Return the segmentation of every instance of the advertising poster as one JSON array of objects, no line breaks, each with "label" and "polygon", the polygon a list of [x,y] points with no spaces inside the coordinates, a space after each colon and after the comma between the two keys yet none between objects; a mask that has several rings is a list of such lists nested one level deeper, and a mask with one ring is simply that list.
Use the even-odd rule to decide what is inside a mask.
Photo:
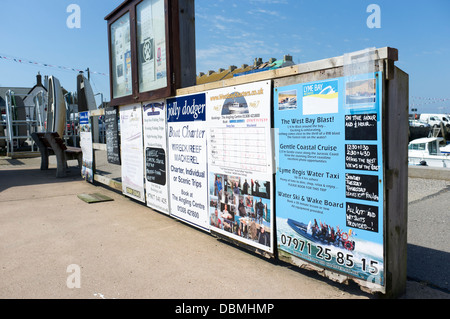
[{"label": "advertising poster", "polygon": [[211,230],[259,249],[273,253],[273,239],[274,229],[272,191],[273,187],[273,164],[271,130],[271,81],[265,81],[234,87],[214,90],[207,92],[207,105],[209,192],[210,201],[208,207]]},{"label": "advertising poster", "polygon": [[169,214],[168,190],[167,155],[166,115],[166,107],[164,99],[159,101],[143,103],[144,146],[145,166],[145,179],[147,202],[147,206],[163,213]]},{"label": "advertising poster", "polygon": [[83,155],[82,164],[82,172],[81,172],[83,179],[91,183],[95,182],[94,181],[93,162],[93,149],[92,134],[90,118],[90,112],[79,112],[80,134],[80,146],[82,150]]},{"label": "advertising poster", "polygon": [[175,98],[167,100],[167,122],[168,148],[169,164],[168,168],[169,174],[169,187],[170,215],[201,229],[209,232],[207,173],[207,153],[206,110],[205,93],[198,94]]},{"label": "advertising poster", "polygon": [[384,286],[383,213],[384,194],[382,143],[382,72],[359,76],[347,77],[275,88],[274,93],[276,144],[276,181],[277,237],[279,250],[321,266],[335,270],[382,287]]},{"label": "advertising poster", "polygon": [[105,124],[106,139],[107,151],[107,159],[108,163],[117,165],[121,165],[120,156],[120,149],[118,121],[118,111],[116,107],[110,107],[105,109]]},{"label": "advertising poster", "polygon": [[126,106],[120,107],[121,143],[121,155],[122,163],[121,167],[122,171],[122,186],[123,194],[139,201],[145,202],[144,177],[144,164],[143,135],[142,112],[142,108],[140,104],[135,104]]}]

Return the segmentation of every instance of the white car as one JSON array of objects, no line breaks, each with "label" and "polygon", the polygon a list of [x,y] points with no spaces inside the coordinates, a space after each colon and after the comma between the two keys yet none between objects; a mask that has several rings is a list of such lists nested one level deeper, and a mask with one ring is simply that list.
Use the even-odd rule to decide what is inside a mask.
[{"label": "white car", "polygon": [[419,120],[409,120],[409,126],[414,127],[430,127],[430,124],[427,123],[423,121]]}]

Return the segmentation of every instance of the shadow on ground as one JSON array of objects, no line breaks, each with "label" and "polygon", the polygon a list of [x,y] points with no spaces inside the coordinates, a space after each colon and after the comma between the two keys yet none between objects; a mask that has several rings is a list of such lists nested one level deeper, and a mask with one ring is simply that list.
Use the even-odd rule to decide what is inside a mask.
[{"label": "shadow on ground", "polygon": [[407,259],[407,273],[408,279],[423,283],[433,288],[435,288],[450,294],[450,272],[449,268],[450,262],[450,253],[434,249],[419,246],[412,244],[408,244]]},{"label": "shadow on ground", "polygon": [[[0,192],[12,187],[22,186],[26,186],[46,184],[67,182],[71,182],[79,180],[82,180],[80,168],[79,170],[77,167],[69,167],[67,171],[67,176],[63,178],[56,178],[56,168],[43,171],[39,169],[20,169],[4,170],[0,170]],[[7,160],[15,162],[11,165],[20,166],[25,165],[18,160]]]}]

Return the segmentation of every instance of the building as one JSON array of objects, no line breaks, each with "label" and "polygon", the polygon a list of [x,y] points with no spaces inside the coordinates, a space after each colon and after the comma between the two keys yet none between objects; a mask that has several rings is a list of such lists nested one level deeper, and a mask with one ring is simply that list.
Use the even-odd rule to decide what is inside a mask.
[{"label": "building", "polygon": [[231,66],[227,69],[220,69],[216,71],[211,70],[206,73],[202,72],[197,76],[197,85],[223,80],[235,77],[269,70],[277,69],[285,67],[294,65],[293,58],[289,55],[285,55],[282,60],[277,60],[276,58],[272,58],[267,62],[263,62],[261,58],[255,58],[253,65],[244,64],[239,68],[235,66]]}]

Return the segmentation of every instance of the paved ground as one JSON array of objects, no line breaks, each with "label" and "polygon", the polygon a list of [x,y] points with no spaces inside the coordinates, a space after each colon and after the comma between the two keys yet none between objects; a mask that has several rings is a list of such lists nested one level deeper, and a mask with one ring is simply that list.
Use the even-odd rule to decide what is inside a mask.
[{"label": "paved ground", "polygon": [[[0,299],[102,299],[167,299],[370,299],[375,297],[361,291],[356,284],[339,285],[308,271],[298,270],[288,265],[272,262],[215,239],[209,235],[149,209],[144,206],[102,186],[95,186],[82,181],[76,169],[72,169],[72,175],[63,179],[56,179],[54,163],[49,171],[39,171],[40,159],[14,160],[0,160]],[[418,278],[408,281],[406,295],[401,298],[429,298],[450,299],[450,295],[432,284],[422,282],[421,275],[417,273]],[[111,197],[115,201],[90,205],[80,200],[76,195],[97,193]],[[67,270],[70,265],[79,265],[81,288],[70,289],[66,283],[73,273]],[[414,193],[417,198],[410,197],[410,202],[416,200],[416,206],[424,196],[430,196],[428,200],[441,191],[444,184],[435,183],[430,188],[430,194]],[[449,251],[438,250],[437,254],[446,260]],[[428,246],[414,240],[411,245],[428,248]],[[432,248],[440,247],[440,240]],[[435,272],[428,268],[431,276]],[[417,205],[417,211],[423,209]],[[415,258],[408,262],[415,263]],[[448,219],[442,223],[448,224]]]},{"label": "paved ground", "polygon": [[450,234],[449,230],[450,222],[450,180],[446,181],[441,180],[413,179],[409,178],[409,185],[408,231],[408,277],[412,280],[426,283],[431,286],[450,292]]}]

